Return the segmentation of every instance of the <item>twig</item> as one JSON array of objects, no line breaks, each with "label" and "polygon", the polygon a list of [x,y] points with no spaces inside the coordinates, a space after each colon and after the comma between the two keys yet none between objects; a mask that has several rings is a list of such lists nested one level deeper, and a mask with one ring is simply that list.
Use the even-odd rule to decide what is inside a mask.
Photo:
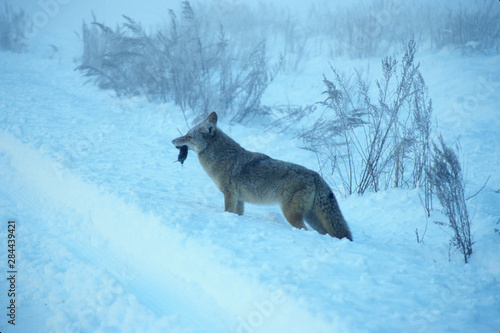
[{"label": "twig", "polygon": [[483,186],[474,194],[466,198],[466,201],[476,196],[484,189],[488,182],[491,177],[491,174],[487,179]]}]

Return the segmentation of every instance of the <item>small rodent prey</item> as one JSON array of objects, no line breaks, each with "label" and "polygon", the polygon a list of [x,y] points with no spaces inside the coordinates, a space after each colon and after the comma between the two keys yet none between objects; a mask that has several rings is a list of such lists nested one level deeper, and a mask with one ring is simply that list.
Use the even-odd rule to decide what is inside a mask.
[{"label": "small rodent prey", "polygon": [[187,157],[188,153],[188,147],[185,145],[183,146],[178,147],[179,150],[178,159],[177,161],[181,163],[183,166],[183,164]]}]

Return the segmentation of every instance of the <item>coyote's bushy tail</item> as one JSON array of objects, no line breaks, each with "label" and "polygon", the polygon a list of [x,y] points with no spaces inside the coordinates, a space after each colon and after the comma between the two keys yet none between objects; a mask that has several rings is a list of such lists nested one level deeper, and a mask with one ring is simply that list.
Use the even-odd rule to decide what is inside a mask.
[{"label": "coyote's bushy tail", "polygon": [[[351,232],[341,212],[336,199],[332,191],[326,182],[322,178],[318,176],[315,182],[316,188],[316,193],[311,213],[312,215],[313,224],[319,224],[330,236],[340,238],[346,238],[352,241],[353,240]],[[316,227],[310,223],[312,227]],[[321,231],[316,228],[316,230]]]}]

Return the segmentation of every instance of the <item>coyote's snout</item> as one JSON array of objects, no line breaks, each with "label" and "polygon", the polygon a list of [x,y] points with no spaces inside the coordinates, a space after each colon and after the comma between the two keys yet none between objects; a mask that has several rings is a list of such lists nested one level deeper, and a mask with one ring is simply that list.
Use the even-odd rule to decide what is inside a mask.
[{"label": "coyote's snout", "polygon": [[217,127],[217,115],[214,111],[203,121],[189,130],[187,134],[173,140],[173,145],[177,148],[187,149],[196,152],[200,162],[204,169],[224,195],[225,211],[236,213],[240,215],[244,214],[244,203],[268,204],[275,203],[279,204],[286,219],[294,227],[306,229],[304,220],[313,228],[321,234],[328,234],[334,237],[353,239],[350,230],[342,215],[333,192],[319,174],[302,166],[274,159],[264,154],[247,151]]}]

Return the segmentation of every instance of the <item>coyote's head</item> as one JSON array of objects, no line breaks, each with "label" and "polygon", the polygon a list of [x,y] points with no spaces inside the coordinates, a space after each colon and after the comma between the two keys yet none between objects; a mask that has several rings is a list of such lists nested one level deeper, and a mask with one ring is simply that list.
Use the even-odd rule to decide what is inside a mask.
[{"label": "coyote's head", "polygon": [[216,113],[212,112],[206,119],[189,130],[187,134],[172,140],[172,144],[177,148],[180,149],[185,145],[188,149],[198,153],[204,150],[207,146],[211,139],[215,135],[217,122],[218,117]]}]

